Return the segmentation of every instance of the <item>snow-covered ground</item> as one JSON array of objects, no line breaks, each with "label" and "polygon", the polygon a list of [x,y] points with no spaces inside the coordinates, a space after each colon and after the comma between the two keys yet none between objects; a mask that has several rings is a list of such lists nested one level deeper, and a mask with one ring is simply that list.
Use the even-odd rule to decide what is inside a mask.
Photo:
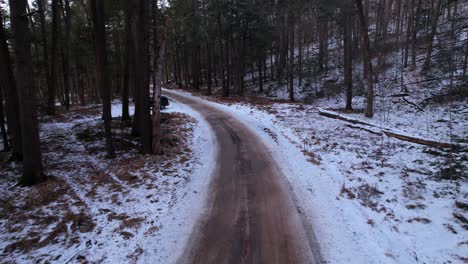
[{"label": "snow-covered ground", "polygon": [[[41,139],[43,143],[44,166],[50,179],[45,183],[29,188],[17,187],[19,168],[13,163],[2,165],[0,181],[0,263],[7,263],[136,263],[174,263],[181,252],[198,216],[202,211],[203,202],[213,164],[213,137],[207,123],[196,112],[173,101],[164,115],[162,147],[165,153],[159,156],[139,154],[135,147],[139,142],[128,136],[130,127],[115,120],[114,130],[117,159],[111,160],[105,159],[104,144],[98,107],[80,108],[74,111],[57,116],[53,121],[45,120],[41,123]],[[112,111],[114,118],[120,115],[121,105],[114,102]]]},{"label": "snow-covered ground", "polygon": [[[346,126],[344,122],[320,116],[315,105],[272,103],[251,104],[217,100],[222,103],[204,101],[218,108],[231,113],[249,125],[267,144],[287,179],[296,198],[299,209],[313,229],[323,257],[327,263],[462,263],[468,259],[468,229],[467,224],[468,186],[466,178],[447,180],[440,179],[440,168],[450,160],[451,155],[418,145],[389,138]],[[466,169],[468,164],[466,154],[454,157]],[[198,100],[204,99],[179,91]],[[462,134],[467,132],[463,128],[455,131]]]}]

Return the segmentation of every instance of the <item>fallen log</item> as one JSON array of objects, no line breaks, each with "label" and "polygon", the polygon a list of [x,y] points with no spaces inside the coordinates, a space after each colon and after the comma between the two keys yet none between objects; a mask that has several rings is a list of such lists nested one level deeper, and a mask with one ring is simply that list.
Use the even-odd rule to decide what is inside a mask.
[{"label": "fallen log", "polygon": [[371,125],[363,121],[355,120],[357,119],[348,118],[337,113],[333,113],[333,112],[327,110],[319,109],[319,115],[321,115],[327,117],[341,120],[349,122],[354,124],[369,125]]},{"label": "fallen log", "polygon": [[395,132],[387,130],[382,130],[382,131],[386,136],[394,138],[401,140],[410,142],[423,145],[439,148],[447,148],[460,149],[460,146],[453,144],[445,142],[439,142],[427,139],[420,138],[402,134],[399,134]]},{"label": "fallen log", "polygon": [[346,126],[352,128],[360,129],[376,135],[382,135],[382,132],[380,131],[376,131],[375,129],[371,129],[374,127],[368,127],[360,125],[347,124]]},{"label": "fallen log", "polygon": [[[377,126],[367,122],[362,121],[352,118],[341,115],[341,114],[319,108],[319,115],[348,122],[356,125],[347,125],[348,127],[361,129],[376,135],[381,135],[385,134],[386,136],[405,141],[418,144],[437,148],[450,149],[464,152],[468,151],[467,147],[463,145],[453,144],[455,143],[440,142],[428,139],[421,138],[393,131],[387,128],[381,128]],[[375,128],[379,131],[377,131],[371,128]]]}]

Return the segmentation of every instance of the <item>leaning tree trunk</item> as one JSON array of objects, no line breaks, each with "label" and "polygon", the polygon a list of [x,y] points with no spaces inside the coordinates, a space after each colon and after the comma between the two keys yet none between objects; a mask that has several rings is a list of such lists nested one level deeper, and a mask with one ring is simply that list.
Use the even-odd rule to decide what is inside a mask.
[{"label": "leaning tree trunk", "polygon": [[369,39],[368,28],[366,18],[364,15],[364,11],[362,3],[362,0],[355,0],[355,3],[358,9],[358,15],[360,19],[361,28],[363,40],[363,44],[364,62],[366,66],[367,70],[366,78],[367,82],[367,103],[365,113],[365,117],[371,117],[374,115],[373,102],[374,98],[373,83],[373,76],[371,56],[370,49],[370,43]]},{"label": "leaning tree trunk", "polygon": [[17,84],[20,106],[20,117],[22,137],[23,161],[23,170],[22,183],[25,185],[32,185],[45,180],[45,175],[43,174],[42,161],[40,146],[39,131],[37,115],[36,98],[36,91],[34,84],[32,66],[33,66],[31,52],[31,37],[28,25],[28,18],[26,15],[27,0],[10,0],[11,24],[13,36],[13,44],[16,62],[16,74]]},{"label": "leaning tree trunk", "polygon": [[96,84],[101,90],[103,105],[103,114],[107,151],[108,157],[111,158],[115,157],[111,129],[111,111],[109,78],[108,74],[107,63],[106,34],[105,30],[104,7],[103,0],[91,0],[91,12],[94,26],[95,40],[95,50],[96,62],[97,80]]}]

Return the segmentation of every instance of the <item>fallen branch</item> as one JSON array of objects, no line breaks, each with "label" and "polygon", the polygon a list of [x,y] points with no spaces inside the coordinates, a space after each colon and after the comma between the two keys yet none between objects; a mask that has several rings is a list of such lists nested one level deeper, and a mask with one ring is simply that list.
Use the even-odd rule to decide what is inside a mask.
[{"label": "fallen branch", "polygon": [[409,104],[413,106],[420,112],[424,112],[424,109],[423,109],[415,103],[409,101],[404,97],[402,97],[403,101],[404,101]]}]

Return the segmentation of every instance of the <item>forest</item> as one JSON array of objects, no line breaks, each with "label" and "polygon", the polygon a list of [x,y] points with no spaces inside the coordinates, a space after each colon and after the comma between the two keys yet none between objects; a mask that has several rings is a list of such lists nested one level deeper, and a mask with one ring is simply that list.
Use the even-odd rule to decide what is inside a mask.
[{"label": "forest", "polygon": [[[195,219],[199,216],[178,203],[193,189],[194,194],[210,190],[208,178],[193,179],[193,175],[212,175],[206,171],[222,165],[220,159],[234,147],[224,145],[215,119],[215,104],[222,104],[224,111],[253,116],[262,122],[260,132],[248,133],[234,121],[227,121],[245,142],[263,133],[279,145],[283,136],[290,143],[281,150],[287,157],[290,144],[299,148],[311,166],[326,166],[327,173],[346,174],[356,166],[340,167],[357,157],[360,173],[338,180],[339,198],[359,201],[371,214],[385,210],[374,199],[384,200],[385,194],[377,186],[382,179],[369,180],[365,188],[357,183],[373,174],[385,174],[376,170],[380,166],[399,179],[388,184],[411,201],[442,195],[444,211],[462,227],[445,223],[440,228],[454,235],[453,260],[466,261],[466,241],[459,240],[467,233],[468,110],[466,106],[468,91],[468,3],[457,0],[88,0],[0,0],[0,185],[6,192],[0,196],[1,257],[11,262],[87,261],[85,250],[89,250],[91,263],[116,261],[147,262],[154,259],[138,238],[159,234],[150,245],[169,241],[172,233],[160,235],[162,226],[153,223],[171,218]],[[94,243],[82,234],[119,234],[128,244],[117,242],[99,254],[106,237]],[[416,202],[399,207],[421,210],[437,216],[437,209]],[[165,243],[156,263],[169,263],[171,247]],[[437,221],[419,215],[406,221],[435,225]],[[423,245],[415,250],[426,261],[434,260],[436,252],[426,253]],[[392,256],[400,263],[419,258],[411,253]],[[346,261],[323,249],[323,258],[342,263]],[[401,160],[414,159],[414,168],[392,158],[397,154],[406,155]],[[429,190],[429,186],[439,186],[431,193],[416,195],[418,187]],[[378,147],[367,159],[361,157],[369,146]],[[169,96],[170,108],[163,110],[161,96]],[[195,223],[181,222],[187,235]],[[257,126],[246,119],[239,118],[249,130]],[[187,196],[202,205],[209,198]],[[114,258],[109,257],[115,247],[124,252]],[[191,97],[205,99],[205,109],[199,107],[200,101]],[[369,215],[366,226],[375,226]],[[274,130],[278,125],[292,130]],[[157,210],[158,220],[149,220]],[[220,113],[216,118],[231,120]],[[347,155],[335,153],[339,147]],[[56,253],[66,247],[67,254]],[[35,222],[28,224],[26,220],[32,217]],[[212,154],[218,161],[208,161]],[[116,223],[107,227],[106,221]],[[141,208],[150,203],[147,211]],[[49,245],[54,253],[47,253]],[[368,263],[362,259],[354,263]],[[121,249],[128,246],[131,252]]]}]

